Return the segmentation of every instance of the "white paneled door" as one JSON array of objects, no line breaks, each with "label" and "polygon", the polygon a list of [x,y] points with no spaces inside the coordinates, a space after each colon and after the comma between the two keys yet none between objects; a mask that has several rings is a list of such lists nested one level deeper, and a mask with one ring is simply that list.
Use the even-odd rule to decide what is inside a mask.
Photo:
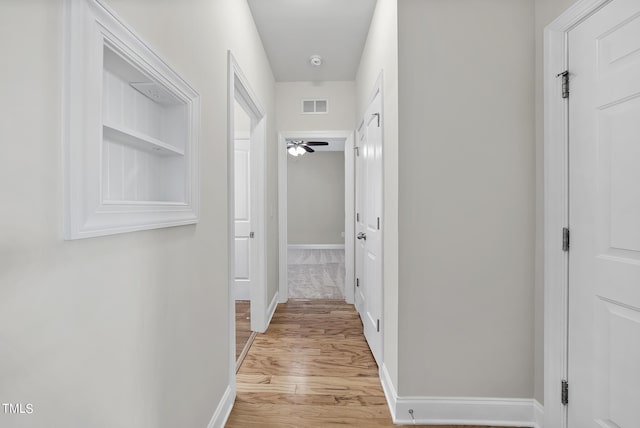
[{"label": "white paneled door", "polygon": [[382,133],[381,95],[379,91],[366,111],[363,123],[358,136],[359,140],[356,164],[356,306],[363,322],[364,334],[378,365],[382,364],[382,306],[383,302],[382,277]]},{"label": "white paneled door", "polygon": [[570,112],[570,176],[569,325],[568,379],[569,383],[568,422],[570,428],[640,428],[640,2],[636,0],[613,0],[569,32]]},{"label": "white paneled door", "polygon": [[237,136],[235,140],[235,169],[234,174],[235,198],[235,280],[236,300],[250,300],[251,283],[253,279],[254,265],[256,257],[252,234],[253,198],[251,182],[252,178],[251,170],[251,143],[249,135],[241,137]]}]

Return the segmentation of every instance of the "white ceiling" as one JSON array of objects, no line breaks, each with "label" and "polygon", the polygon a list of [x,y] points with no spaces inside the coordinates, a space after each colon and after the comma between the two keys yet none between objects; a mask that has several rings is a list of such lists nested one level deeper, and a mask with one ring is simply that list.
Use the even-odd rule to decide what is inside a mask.
[{"label": "white ceiling", "polygon": [[[375,6],[376,0],[248,0],[257,27],[277,81],[345,81],[354,80]],[[310,55],[320,55],[323,59],[323,64],[319,67],[313,67],[309,62]]]}]

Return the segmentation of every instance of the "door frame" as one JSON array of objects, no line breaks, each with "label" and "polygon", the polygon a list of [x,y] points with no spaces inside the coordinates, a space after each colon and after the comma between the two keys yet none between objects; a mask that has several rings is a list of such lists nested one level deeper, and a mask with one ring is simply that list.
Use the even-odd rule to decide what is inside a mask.
[{"label": "door frame", "polygon": [[568,32],[612,0],[579,0],[545,28],[544,33],[544,404],[545,426],[565,428],[568,422],[567,408],[561,404],[561,379],[567,379],[568,367],[568,315],[569,259],[568,252],[564,252],[561,245],[562,229],[569,226],[569,101],[561,97],[562,89],[561,79],[556,76],[568,69]]},{"label": "door frame", "polygon": [[253,331],[265,332],[268,324],[266,293],[266,251],[267,247],[266,224],[266,155],[266,128],[267,116],[231,51],[228,51],[227,142],[227,245],[228,267],[229,350],[229,368],[231,385],[235,385],[235,283],[234,279],[235,263],[235,194],[234,174],[235,156],[234,103],[237,99],[251,119],[251,140],[254,172],[257,178],[256,182],[257,204],[255,215],[255,241],[257,257],[255,277],[250,293],[251,299],[251,327]]},{"label": "door frame", "polygon": [[350,304],[354,304],[355,271],[355,237],[355,199],[354,130],[345,131],[293,131],[279,132],[278,137],[278,204],[279,226],[279,285],[278,298],[280,303],[286,303],[288,299],[288,258],[287,253],[288,249],[287,216],[288,203],[287,180],[287,157],[286,140],[291,138],[314,139],[345,138],[344,154],[345,160],[345,251],[345,301]]}]

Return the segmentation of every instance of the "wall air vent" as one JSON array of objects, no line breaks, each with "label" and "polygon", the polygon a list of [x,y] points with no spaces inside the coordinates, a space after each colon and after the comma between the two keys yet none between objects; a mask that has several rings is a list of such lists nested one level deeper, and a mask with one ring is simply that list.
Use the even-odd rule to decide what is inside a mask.
[{"label": "wall air vent", "polygon": [[302,99],[302,114],[328,114],[328,99]]}]

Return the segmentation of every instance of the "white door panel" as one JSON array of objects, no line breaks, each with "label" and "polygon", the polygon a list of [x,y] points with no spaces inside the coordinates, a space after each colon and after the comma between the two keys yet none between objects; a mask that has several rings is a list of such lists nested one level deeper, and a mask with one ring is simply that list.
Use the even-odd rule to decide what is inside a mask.
[{"label": "white door panel", "polygon": [[236,235],[243,235],[248,236],[251,224],[251,203],[250,180],[250,144],[249,140],[243,139],[236,139],[235,142],[235,186],[235,211]]},{"label": "white door panel", "polygon": [[594,427],[629,428],[640,427],[640,3],[636,0],[613,0],[569,33],[570,101],[570,214],[571,246],[569,254],[569,344],[568,377],[570,388],[568,411],[570,428],[589,428]]},{"label": "white door panel", "polygon": [[252,225],[252,200],[253,196],[251,190],[252,186],[251,167],[251,144],[249,138],[235,138],[235,145],[234,169],[235,189],[235,271],[234,275],[237,300],[250,300],[250,291],[252,280],[253,265],[255,258],[253,253],[254,247],[251,237]]},{"label": "white door panel", "polygon": [[236,263],[235,266],[235,277],[237,281],[250,281],[250,262],[251,258],[250,255],[250,239],[245,237],[235,238]]},{"label": "white door panel", "polygon": [[362,239],[357,239],[356,250],[356,274],[357,278],[356,297],[356,306],[363,322],[364,334],[378,365],[382,364],[382,175],[382,138],[381,115],[381,100],[379,92],[367,109],[362,129],[360,131],[359,154],[356,161],[357,167],[357,182],[356,201],[357,217],[356,232]]}]

